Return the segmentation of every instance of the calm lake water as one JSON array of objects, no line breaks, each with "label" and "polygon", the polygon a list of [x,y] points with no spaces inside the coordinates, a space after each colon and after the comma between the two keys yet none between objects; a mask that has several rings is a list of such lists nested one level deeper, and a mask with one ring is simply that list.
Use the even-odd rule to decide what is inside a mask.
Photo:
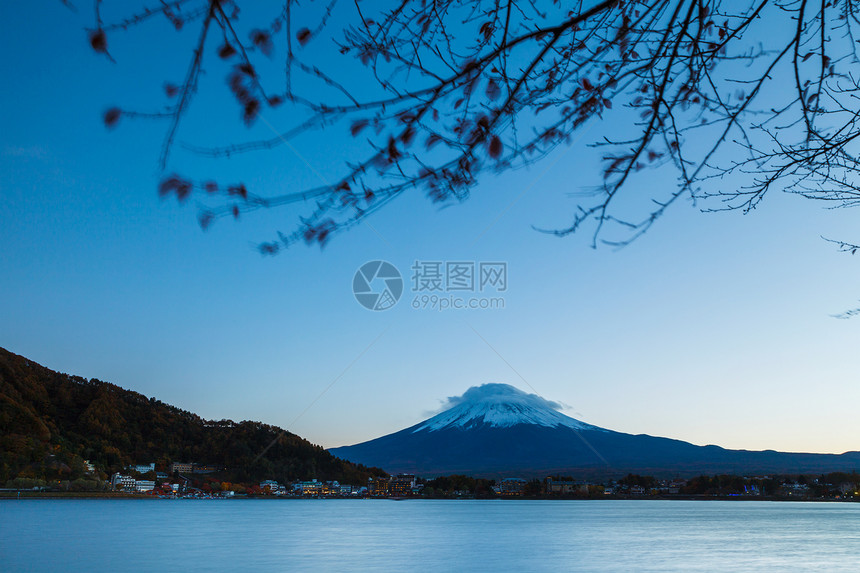
[{"label": "calm lake water", "polygon": [[599,500],[595,501],[269,500],[95,500],[0,500],[0,571],[327,571],[747,571],[860,571],[860,504],[703,501]]}]

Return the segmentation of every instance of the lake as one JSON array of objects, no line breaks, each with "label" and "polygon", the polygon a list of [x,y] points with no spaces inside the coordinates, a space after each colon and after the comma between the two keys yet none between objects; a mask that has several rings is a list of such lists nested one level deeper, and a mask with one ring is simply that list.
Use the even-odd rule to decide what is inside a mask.
[{"label": "lake", "polygon": [[589,501],[463,500],[165,500],[61,499],[57,500],[0,500],[0,571],[224,571],[592,571],[857,571],[860,567],[860,504],[732,501],[604,500]]}]

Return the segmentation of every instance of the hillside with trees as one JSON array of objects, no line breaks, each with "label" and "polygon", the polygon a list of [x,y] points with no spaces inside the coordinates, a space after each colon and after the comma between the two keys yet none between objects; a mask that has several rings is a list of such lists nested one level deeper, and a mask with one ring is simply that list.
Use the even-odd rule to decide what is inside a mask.
[{"label": "hillside with trees", "polygon": [[[247,482],[268,479],[287,481],[298,479],[335,479],[345,483],[360,484],[372,476],[386,475],[382,470],[356,465],[333,456],[320,447],[278,427],[252,421],[234,422],[230,420],[208,421],[192,413],[107,382],[59,373],[0,348],[0,485],[19,477],[54,481],[95,480],[133,464],[155,462],[158,470],[166,469],[171,462],[190,462],[223,468],[217,475],[232,482]],[[95,466],[95,475],[86,471],[85,459]]]}]

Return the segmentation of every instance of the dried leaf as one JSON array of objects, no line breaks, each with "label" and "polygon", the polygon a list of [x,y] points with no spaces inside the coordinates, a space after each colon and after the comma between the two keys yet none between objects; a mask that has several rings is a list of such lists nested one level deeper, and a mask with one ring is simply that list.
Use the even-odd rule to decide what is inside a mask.
[{"label": "dried leaf", "polygon": [[350,132],[353,137],[357,136],[369,123],[368,120],[363,119],[361,120],[357,120],[353,122],[350,128]]},{"label": "dried leaf", "polygon": [[232,186],[228,187],[228,194],[234,196],[238,195],[244,199],[247,199],[248,193],[247,189],[243,182]]},{"label": "dried leaf", "polygon": [[250,35],[252,43],[267,56],[271,56],[274,46],[270,34],[264,30],[256,29],[251,31]]},{"label": "dried leaf", "polygon": [[214,215],[210,212],[203,211],[198,217],[199,223],[202,229],[205,230],[210,226],[214,219]]},{"label": "dried leaf", "polygon": [[442,137],[435,133],[429,135],[426,141],[425,145],[428,150],[435,146],[437,144],[442,141]]},{"label": "dried leaf", "polygon": [[491,158],[496,159],[500,157],[502,153],[503,147],[502,141],[497,135],[493,135],[490,140],[488,151]]},{"label": "dried leaf", "polygon": [[401,152],[397,148],[395,140],[393,138],[389,138],[387,149],[387,153],[389,161],[396,162],[401,156]]},{"label": "dried leaf", "polygon": [[255,99],[251,99],[244,104],[242,119],[246,125],[246,126],[250,126],[254,121],[259,113],[260,107],[260,102]]},{"label": "dried leaf", "polygon": [[101,29],[97,29],[89,33],[89,41],[91,46],[93,50],[99,53],[107,53],[107,45],[105,32]]},{"label": "dried leaf", "polygon": [[192,191],[192,185],[190,181],[181,177],[176,174],[174,174],[165,179],[160,183],[158,191],[160,196],[165,197],[171,193],[175,193],[180,202],[184,201]]},{"label": "dried leaf", "polygon": [[226,43],[218,49],[218,56],[222,59],[227,59],[231,57],[237,53],[235,49],[230,43]]},{"label": "dried leaf", "polygon": [[103,116],[103,120],[106,127],[111,128],[116,126],[120,118],[122,113],[120,109],[116,107],[112,107],[105,111]]},{"label": "dried leaf", "polygon": [[263,243],[259,245],[259,249],[261,254],[271,256],[276,255],[280,249],[280,244],[272,242],[270,243]]},{"label": "dried leaf", "polygon": [[494,29],[493,22],[485,22],[480,28],[480,32],[483,36],[485,41],[489,41],[492,36]]}]

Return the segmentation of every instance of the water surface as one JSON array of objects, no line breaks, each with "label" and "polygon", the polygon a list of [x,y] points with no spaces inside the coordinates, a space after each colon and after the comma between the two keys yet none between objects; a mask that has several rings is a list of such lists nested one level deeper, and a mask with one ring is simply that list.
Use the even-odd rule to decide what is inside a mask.
[{"label": "water surface", "polygon": [[578,501],[454,500],[158,500],[0,500],[0,571],[152,571],[157,570],[210,571],[214,570],[257,571],[592,571],[860,571],[860,504],[703,501],[615,500]]}]

